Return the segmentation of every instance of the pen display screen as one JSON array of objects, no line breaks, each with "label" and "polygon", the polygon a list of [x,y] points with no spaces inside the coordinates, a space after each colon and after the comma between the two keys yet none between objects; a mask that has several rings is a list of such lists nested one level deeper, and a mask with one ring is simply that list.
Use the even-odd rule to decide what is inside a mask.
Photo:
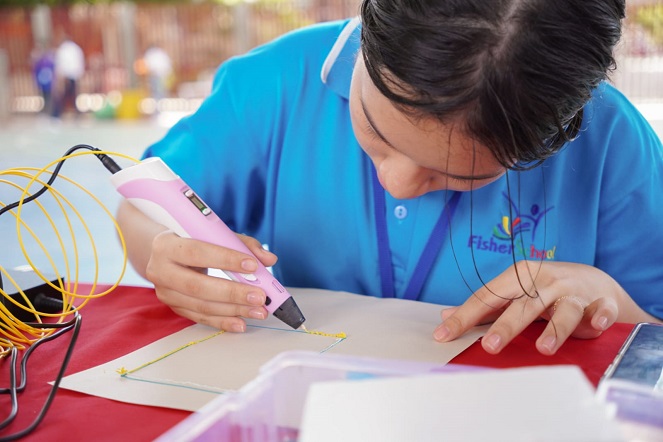
[{"label": "pen display screen", "polygon": [[192,192],[186,197],[201,211],[201,212],[206,213],[207,206]]}]

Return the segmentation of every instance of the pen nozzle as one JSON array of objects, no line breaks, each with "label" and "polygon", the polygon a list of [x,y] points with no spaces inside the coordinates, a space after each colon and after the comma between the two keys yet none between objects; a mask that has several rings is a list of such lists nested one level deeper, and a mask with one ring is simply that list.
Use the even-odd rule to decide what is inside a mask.
[{"label": "pen nozzle", "polygon": [[275,310],[273,314],[279,319],[289,326],[296,330],[304,323],[305,319],[301,311],[292,297],[290,297],[279,306],[279,308]]}]

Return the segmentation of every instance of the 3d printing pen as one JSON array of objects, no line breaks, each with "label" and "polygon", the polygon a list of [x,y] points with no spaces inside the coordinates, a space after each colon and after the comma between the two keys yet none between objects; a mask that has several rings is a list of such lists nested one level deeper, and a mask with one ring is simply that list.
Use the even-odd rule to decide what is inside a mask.
[{"label": "3d printing pen", "polygon": [[[182,237],[193,238],[236,250],[254,256],[248,248],[204,202],[194,193],[192,189],[159,158],[148,158],[137,164],[118,171],[112,175],[111,182],[127,200],[153,220],[169,228]],[[258,260],[258,268],[255,273],[247,274],[227,271],[223,272],[232,280],[262,288],[267,295],[265,306],[268,311],[293,329],[297,329],[304,323],[305,319],[296,303],[290,294]]]}]

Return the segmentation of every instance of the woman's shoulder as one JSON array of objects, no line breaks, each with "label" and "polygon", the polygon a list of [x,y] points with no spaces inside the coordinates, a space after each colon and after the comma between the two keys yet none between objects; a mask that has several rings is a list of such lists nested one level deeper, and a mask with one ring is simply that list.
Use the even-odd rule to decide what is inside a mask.
[{"label": "woman's shoulder", "polygon": [[259,62],[286,67],[295,67],[304,64],[312,63],[321,65],[349,20],[339,20],[319,23],[296,29],[279,36],[272,40],[256,47],[244,54],[233,57],[228,61],[234,63]]},{"label": "woman's shoulder", "polygon": [[608,151],[625,153],[634,151],[651,152],[661,149],[661,142],[651,125],[636,106],[627,96],[612,85],[605,82],[594,90],[591,98],[584,108],[583,124],[578,138],[571,145],[586,145],[585,149],[594,152],[590,155]]},{"label": "woman's shoulder", "polygon": [[243,54],[231,57],[221,64],[215,75],[214,82],[215,86],[220,83],[222,79],[226,82],[232,82],[234,87],[246,92],[264,95],[264,91],[277,89],[282,91],[286,91],[312,85],[314,78],[320,78],[320,74],[324,61],[349,20],[341,20],[317,24],[294,30],[278,37]]},{"label": "woman's shoulder", "polygon": [[611,84],[603,83],[593,93],[592,97],[584,109],[583,122],[578,137],[567,145],[547,163],[557,174],[557,179],[566,180],[575,175],[586,185],[593,180],[603,186],[603,190],[612,189],[616,195],[636,188],[645,180],[652,180],[663,167],[663,147],[659,138],[651,125],[634,104],[620,91]]},{"label": "woman's shoulder", "polygon": [[585,107],[585,119],[589,123],[596,121],[603,126],[615,124],[623,125],[625,122],[631,125],[648,127],[649,123],[642,115],[638,108],[627,97],[624,93],[608,82],[602,82],[593,92],[591,98]]}]

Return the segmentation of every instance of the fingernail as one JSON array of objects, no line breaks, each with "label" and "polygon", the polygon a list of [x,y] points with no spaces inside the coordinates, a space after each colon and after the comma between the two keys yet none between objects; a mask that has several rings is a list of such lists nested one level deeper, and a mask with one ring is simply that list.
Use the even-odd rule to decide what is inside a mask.
[{"label": "fingernail", "polygon": [[554,336],[548,336],[544,338],[542,342],[542,346],[551,352],[555,351],[556,343],[556,337]]},{"label": "fingernail", "polygon": [[265,311],[261,309],[253,309],[249,311],[249,317],[250,317],[254,319],[265,319],[266,317]]},{"label": "fingernail", "polygon": [[450,330],[444,325],[439,325],[434,332],[434,338],[438,341],[445,341],[450,335]]},{"label": "fingernail", "polygon": [[241,266],[243,270],[250,272],[252,272],[256,270],[257,269],[257,265],[255,261],[250,259],[246,259],[241,262]]},{"label": "fingernail", "polygon": [[262,305],[265,303],[265,299],[263,295],[259,293],[255,292],[251,292],[247,294],[247,302],[252,305]]},{"label": "fingernail", "polygon": [[234,332],[241,333],[245,331],[245,327],[244,323],[236,323],[238,324],[233,324],[231,327],[231,331]]},{"label": "fingernail", "polygon": [[493,351],[496,351],[500,349],[501,342],[501,338],[499,335],[495,334],[491,334],[485,337],[484,336],[483,342],[484,341],[486,346]]},{"label": "fingernail", "polygon": [[597,323],[601,330],[606,330],[606,329],[608,325],[608,318],[604,316],[602,316],[598,319]]}]

